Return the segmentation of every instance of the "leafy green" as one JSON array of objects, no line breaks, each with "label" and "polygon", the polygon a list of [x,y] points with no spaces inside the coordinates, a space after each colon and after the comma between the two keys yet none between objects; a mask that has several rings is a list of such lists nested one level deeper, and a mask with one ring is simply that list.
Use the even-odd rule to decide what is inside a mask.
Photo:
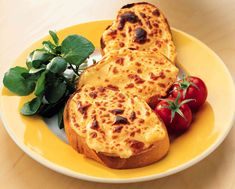
[{"label": "leafy green", "polygon": [[53,40],[56,46],[57,44],[58,46],[59,40],[59,39],[56,33],[55,32],[50,30],[49,33]]},{"label": "leafy green", "polygon": [[32,51],[27,58],[26,61],[27,68],[30,69],[32,68],[32,58],[34,51]]},{"label": "leafy green", "polygon": [[51,73],[50,75],[48,74],[49,77],[46,79],[49,81],[46,86],[45,91],[45,96],[46,100],[50,103],[55,103],[59,101],[62,98],[66,91],[67,87],[66,83],[63,79],[55,77],[57,76]]},{"label": "leafy green", "polygon": [[57,54],[57,55],[61,55],[61,46],[56,46],[55,50]]},{"label": "leafy green", "polygon": [[39,109],[41,104],[41,98],[39,97],[37,97],[28,102],[24,104],[24,105],[21,109],[21,113],[24,115],[35,115]]},{"label": "leafy green", "polygon": [[47,72],[46,71],[42,73],[37,81],[36,86],[34,93],[36,96],[41,96],[44,92],[45,88],[45,84],[46,80],[45,82],[46,74]]},{"label": "leafy green", "polygon": [[50,53],[55,54],[56,52],[55,48],[57,47],[49,41],[43,41],[43,43],[42,43],[44,47],[45,50]]},{"label": "leafy green", "polygon": [[56,58],[53,58],[47,66],[47,70],[49,70],[54,73],[59,73],[59,74],[64,72],[65,71],[67,67],[67,63],[63,58],[59,57],[54,57]]},{"label": "leafy green", "polygon": [[30,75],[31,74],[37,73],[43,70],[45,70],[45,68],[44,67],[38,68],[36,68],[32,67],[29,71]]},{"label": "leafy green", "polygon": [[[62,54],[66,61],[77,66],[78,66],[84,62],[94,50],[95,48],[93,44],[90,41],[83,37],[79,35],[71,35],[64,39],[64,40],[61,45],[61,50]],[[81,45],[76,45],[79,44]]]},{"label": "leafy green", "polygon": [[40,72],[37,72],[32,74],[28,72],[29,73],[22,73],[21,75],[24,79],[28,81],[28,80],[35,81],[35,83],[40,76]]},{"label": "leafy green", "polygon": [[37,68],[38,68],[44,63],[48,63],[54,56],[51,54],[47,52],[41,50],[38,50],[34,51],[34,52],[32,56],[32,67]]},{"label": "leafy green", "polygon": [[47,104],[42,104],[42,106],[41,106],[39,111],[38,112],[41,116],[46,117],[50,117],[56,114],[58,114],[58,110],[59,110],[63,107],[64,107],[66,102],[68,99],[70,95],[69,91],[66,91],[66,92],[62,98],[57,102],[52,104],[53,103]]},{"label": "leafy green", "polygon": [[[59,45],[59,39],[56,33],[52,31],[48,31],[53,41],[42,41],[42,48],[33,50],[27,58],[26,63],[27,68],[21,67],[18,66],[10,69],[5,74],[3,80],[4,86],[14,93],[21,96],[28,95],[34,92],[35,98],[30,101],[25,103],[21,110],[21,114],[26,115],[33,115],[37,114],[46,117],[50,117],[56,114],[58,115],[58,124],[61,129],[63,126],[63,109],[70,95],[75,91],[76,85],[76,81],[82,72],[87,66],[87,59],[94,50],[94,45],[87,39],[79,35],[71,35],[67,37]],[[67,70],[72,70],[72,72],[67,72]],[[68,73],[72,73],[69,76]]]},{"label": "leafy green", "polygon": [[28,70],[26,68],[22,68],[22,67],[17,66],[13,68],[12,68],[7,72],[6,72],[4,76],[3,83],[11,92],[15,93],[20,96],[24,96],[28,95],[33,92],[33,91],[35,87],[35,80],[33,79],[25,79],[24,75],[22,74],[28,74]]},{"label": "leafy green", "polygon": [[59,111],[57,117],[58,115],[58,125],[61,130],[64,126],[63,119],[64,106],[63,105]]}]

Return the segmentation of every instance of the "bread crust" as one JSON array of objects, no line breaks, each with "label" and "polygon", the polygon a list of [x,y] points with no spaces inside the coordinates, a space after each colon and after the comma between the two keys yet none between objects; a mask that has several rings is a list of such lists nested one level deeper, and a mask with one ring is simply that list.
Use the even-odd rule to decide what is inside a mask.
[{"label": "bread crust", "polygon": [[107,154],[101,153],[97,153],[92,149],[90,149],[86,143],[84,138],[78,135],[74,129],[72,129],[69,123],[69,116],[68,112],[69,100],[64,111],[64,121],[65,131],[69,142],[72,147],[78,152],[85,155],[85,156],[98,162],[111,168],[118,169],[125,169],[142,167],[153,163],[158,161],[164,157],[167,153],[169,149],[170,144],[169,143],[169,139],[167,136],[153,144],[151,147],[137,154],[125,159],[125,158],[110,156]]}]

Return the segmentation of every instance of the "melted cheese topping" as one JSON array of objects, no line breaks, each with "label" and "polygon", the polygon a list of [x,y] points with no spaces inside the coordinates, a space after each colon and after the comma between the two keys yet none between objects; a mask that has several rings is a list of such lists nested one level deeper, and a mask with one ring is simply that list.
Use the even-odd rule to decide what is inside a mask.
[{"label": "melted cheese topping", "polygon": [[103,48],[104,53],[105,53],[122,48],[130,48],[138,50],[160,52],[166,56],[173,62],[175,62],[176,50],[173,41],[170,29],[167,21],[165,17],[159,9],[153,5],[146,3],[137,3],[132,6],[127,6],[119,10],[116,20],[113,23],[102,35],[101,45]]},{"label": "melted cheese topping", "polygon": [[69,114],[69,121],[71,126],[77,133],[77,134],[85,139],[88,146],[97,152],[101,152],[113,156],[118,156],[122,158],[127,158],[144,150],[150,147],[157,141],[161,140],[165,137],[168,137],[163,123],[162,122],[142,99],[122,92],[113,86],[97,87],[86,85],[81,88],[70,100],[67,106],[67,110]]},{"label": "melted cheese topping", "polygon": [[167,91],[176,80],[178,72],[178,70],[175,65],[171,64],[163,55],[150,52],[139,51],[133,50],[123,49],[119,51],[113,51],[105,55],[101,61],[97,64],[87,69],[81,76],[78,85],[78,87],[85,85],[90,85],[97,86],[105,84],[109,84],[120,87],[119,89],[139,96],[147,100],[151,97],[155,95],[160,96],[165,96]]}]

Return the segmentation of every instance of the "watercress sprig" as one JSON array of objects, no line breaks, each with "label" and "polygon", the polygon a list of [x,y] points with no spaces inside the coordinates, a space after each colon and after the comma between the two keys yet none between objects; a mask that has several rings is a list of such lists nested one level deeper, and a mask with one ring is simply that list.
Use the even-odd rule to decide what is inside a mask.
[{"label": "watercress sprig", "polygon": [[59,39],[56,33],[52,31],[48,31],[53,41],[43,41],[42,44],[43,47],[35,50],[30,53],[26,61],[26,68],[17,66],[8,70],[5,74],[3,80],[4,86],[14,93],[20,96],[25,96],[34,93],[35,97],[30,101],[25,103],[20,112],[24,115],[30,116],[33,115],[38,114],[44,117],[50,117],[58,113],[58,123],[60,128],[63,128],[63,110],[66,102],[75,89],[75,84],[82,71],[87,67],[87,59],[93,52],[95,48],[91,42],[85,38],[79,35],[69,35],[60,43]]}]

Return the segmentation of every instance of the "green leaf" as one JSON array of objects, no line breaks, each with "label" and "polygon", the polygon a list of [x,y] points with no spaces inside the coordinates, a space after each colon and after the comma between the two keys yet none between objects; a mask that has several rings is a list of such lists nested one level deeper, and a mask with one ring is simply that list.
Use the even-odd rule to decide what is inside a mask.
[{"label": "green leaf", "polygon": [[32,58],[34,51],[32,51],[27,58],[26,61],[27,68],[30,69],[32,68]]},{"label": "green leaf", "polygon": [[44,67],[38,68],[36,68],[32,67],[29,71],[30,75],[31,74],[37,73],[43,70],[45,70],[45,68]]},{"label": "green leaf", "polygon": [[42,73],[37,81],[36,86],[34,93],[36,96],[41,96],[43,93],[45,89],[45,79],[47,71],[46,73],[46,71]]},{"label": "green leaf", "polygon": [[5,73],[3,80],[3,82],[4,86],[14,93],[15,93],[20,96],[25,96],[30,94],[34,90],[35,86],[35,79],[30,79],[30,78],[27,79],[23,76],[24,74],[28,76],[29,77],[28,70],[25,68],[17,66],[18,67],[16,67],[9,69],[9,71]]},{"label": "green leaf", "polygon": [[64,39],[61,45],[61,49],[63,56],[67,62],[68,62],[77,66],[78,66],[82,63],[88,58],[90,54],[92,54],[95,49],[94,45],[88,40],[85,38],[79,35],[71,35]]},{"label": "green leaf", "polygon": [[59,40],[59,39],[56,33],[55,32],[50,30],[49,33],[51,36],[56,46],[57,44],[58,46]]},{"label": "green leaf", "polygon": [[68,78],[64,75],[66,74],[62,75],[63,80],[66,82],[68,91],[71,93],[73,93],[75,91],[76,87],[76,82],[74,76],[77,77],[75,75],[71,75],[74,77],[70,78]]},{"label": "green leaf", "polygon": [[55,54],[56,52],[55,48],[57,47],[49,41],[43,41],[43,43],[42,43],[44,47],[44,49],[50,53]]},{"label": "green leaf", "polygon": [[41,98],[37,97],[32,100],[24,104],[24,105],[21,109],[21,114],[26,115],[32,115],[36,114],[40,107],[41,103]]},{"label": "green leaf", "polygon": [[45,64],[49,62],[54,56],[51,54],[47,52],[41,50],[37,50],[35,51],[34,52],[32,58],[32,66],[35,68],[39,68],[41,65],[42,64],[44,63]]},{"label": "green leaf", "polygon": [[49,70],[54,73],[58,73],[58,74],[62,73],[66,70],[67,66],[67,62],[62,58],[60,57],[57,57],[53,58],[47,66],[47,70]]},{"label": "green leaf", "polygon": [[46,117],[50,117],[56,114],[58,114],[58,110],[59,110],[66,105],[65,104],[65,103],[68,99],[70,95],[70,94],[67,90],[66,92],[62,98],[57,102],[52,104],[43,104],[40,108],[39,112],[38,112],[41,116]]},{"label": "green leaf", "polygon": [[61,47],[62,46],[58,46],[55,48],[56,54],[61,54],[61,50],[62,52]]},{"label": "green leaf", "polygon": [[22,73],[21,76],[26,80],[30,80],[36,82],[36,81],[40,76],[40,72],[36,72],[38,73],[32,73],[34,74],[28,73]]},{"label": "green leaf", "polygon": [[64,106],[59,110],[58,115],[58,125],[60,129],[63,129],[64,127],[63,118]]},{"label": "green leaf", "polygon": [[61,99],[65,93],[66,91],[67,86],[63,79],[57,78],[51,74],[53,74],[54,73],[49,74],[48,72],[49,77],[47,77],[47,81],[48,81],[46,86],[45,95],[46,100],[50,103],[55,103]]}]

